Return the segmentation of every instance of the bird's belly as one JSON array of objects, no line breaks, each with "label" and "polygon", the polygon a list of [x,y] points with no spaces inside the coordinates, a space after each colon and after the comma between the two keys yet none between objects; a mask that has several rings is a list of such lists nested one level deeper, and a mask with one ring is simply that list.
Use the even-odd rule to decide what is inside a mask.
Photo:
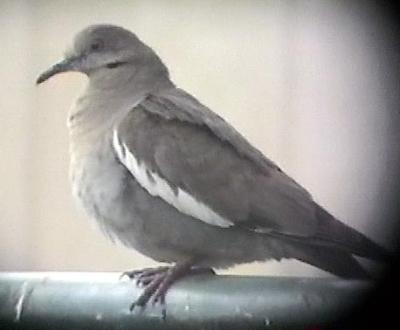
[{"label": "bird's belly", "polygon": [[[140,186],[126,169],[115,159],[104,158],[98,151],[91,155],[77,159],[72,158],[70,174],[73,194],[78,203],[95,222],[103,233],[114,242],[118,242],[135,249],[145,255],[159,261],[172,262],[180,259],[181,253],[170,247],[169,238],[164,237],[166,223],[159,224],[159,221],[163,221],[162,217],[149,215],[152,213],[152,197]],[[154,204],[159,205],[159,201]]]}]

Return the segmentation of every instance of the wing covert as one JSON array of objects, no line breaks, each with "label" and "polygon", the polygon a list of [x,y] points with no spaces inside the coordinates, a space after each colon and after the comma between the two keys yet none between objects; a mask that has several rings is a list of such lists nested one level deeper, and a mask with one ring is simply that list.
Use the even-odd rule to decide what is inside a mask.
[{"label": "wing covert", "polygon": [[[163,199],[184,213],[207,223],[223,227],[228,227],[234,224],[262,232],[273,231],[302,236],[312,235],[317,227],[314,204],[308,192],[289,177],[251,145],[230,125],[192,98],[185,100],[186,95],[178,91],[178,96],[150,96],[131,111],[122,121],[114,132],[114,146],[121,161],[148,192]],[[181,103],[176,102],[177,98]]]}]

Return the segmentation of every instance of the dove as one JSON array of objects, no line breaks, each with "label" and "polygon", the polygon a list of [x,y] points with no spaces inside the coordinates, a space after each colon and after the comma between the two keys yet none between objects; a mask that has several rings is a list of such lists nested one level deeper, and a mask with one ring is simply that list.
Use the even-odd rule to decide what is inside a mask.
[{"label": "dove", "polygon": [[297,259],[343,278],[369,278],[370,276],[355,257],[362,257],[378,261],[387,260],[388,251],[356,230],[341,222],[314,201],[310,193],[252,145],[237,130],[191,95],[178,87],[171,81],[168,69],[157,54],[133,33],[119,26],[98,24],[86,27],[76,35],[63,60],[41,74],[37,80],[38,85],[56,74],[72,71],[84,73],[88,78],[87,86],[70,111],[68,118],[70,141],[70,173],[73,194],[90,217],[94,219],[107,237],[169,266],[125,272],[144,286],[142,293],[132,306],[144,306],[150,301],[164,303],[167,291],[175,281],[191,274],[229,267],[237,264],[269,260]]}]

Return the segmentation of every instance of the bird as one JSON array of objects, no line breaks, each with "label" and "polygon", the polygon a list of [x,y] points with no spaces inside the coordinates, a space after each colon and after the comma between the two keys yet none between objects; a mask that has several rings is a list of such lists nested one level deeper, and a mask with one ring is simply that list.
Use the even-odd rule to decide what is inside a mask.
[{"label": "bird", "polygon": [[93,218],[107,237],[169,266],[129,271],[125,273],[145,288],[131,307],[144,306],[149,302],[165,304],[165,297],[170,287],[181,278],[197,273],[213,271],[255,261],[297,259],[340,277],[351,279],[367,279],[372,277],[355,257],[361,257],[377,261],[386,261],[390,252],[353,228],[337,219],[313,199],[310,193],[255,147],[230,124],[191,95],[173,83],[167,67],[156,53],[133,33],[122,27],[109,24],[94,24],[77,33],[63,59],[41,74],[36,82],[40,84],[57,74],[72,71],[83,73],[88,77],[87,85],[70,110],[67,121],[70,141],[70,175],[73,194],[88,215]]}]

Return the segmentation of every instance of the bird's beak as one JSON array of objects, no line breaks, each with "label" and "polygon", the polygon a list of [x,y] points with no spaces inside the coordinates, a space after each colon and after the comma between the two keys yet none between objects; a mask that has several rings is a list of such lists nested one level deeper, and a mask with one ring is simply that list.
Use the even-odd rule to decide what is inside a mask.
[{"label": "bird's beak", "polygon": [[37,78],[36,83],[37,84],[39,84],[47,80],[53,76],[59,73],[71,71],[75,71],[77,70],[77,66],[79,59],[78,57],[70,57],[72,58],[67,58],[57,63],[44,72]]}]

